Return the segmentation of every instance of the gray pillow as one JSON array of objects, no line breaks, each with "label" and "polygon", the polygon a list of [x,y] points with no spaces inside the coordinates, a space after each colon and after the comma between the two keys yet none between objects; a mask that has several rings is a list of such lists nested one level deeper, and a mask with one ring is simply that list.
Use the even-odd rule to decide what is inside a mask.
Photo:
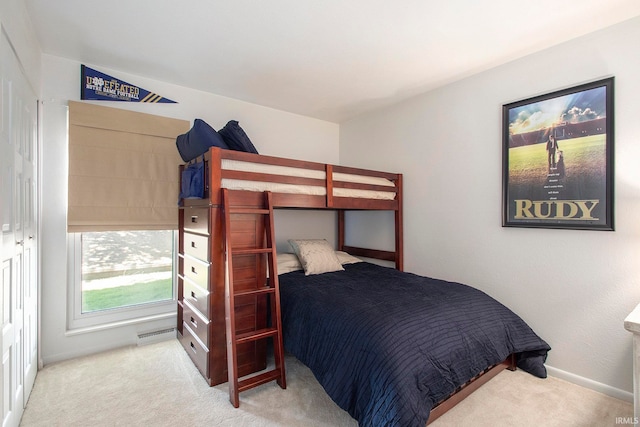
[{"label": "gray pillow", "polygon": [[290,239],[289,242],[291,246],[301,263],[306,275],[322,274],[327,272],[340,271],[344,270],[334,250],[326,240],[322,239]]}]

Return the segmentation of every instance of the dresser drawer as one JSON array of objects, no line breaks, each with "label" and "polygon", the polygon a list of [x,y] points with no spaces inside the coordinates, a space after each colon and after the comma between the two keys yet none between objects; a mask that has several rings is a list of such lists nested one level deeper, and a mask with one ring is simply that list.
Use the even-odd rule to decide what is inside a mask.
[{"label": "dresser drawer", "polygon": [[209,253],[209,240],[208,236],[202,235],[193,234],[185,232],[183,236],[184,236],[184,253],[191,256],[199,259],[205,261],[210,262]]},{"label": "dresser drawer", "polygon": [[202,345],[194,335],[186,323],[182,325],[184,333],[180,339],[181,344],[185,349],[187,353],[203,376],[208,379],[209,377],[209,352]]},{"label": "dresser drawer", "polygon": [[184,230],[204,234],[209,234],[209,208],[186,208],[182,211],[184,212]]},{"label": "dresser drawer", "polygon": [[178,279],[182,281],[183,291],[183,301],[187,302],[209,320],[211,318],[211,314],[209,311],[209,304],[210,294],[207,290],[200,287],[187,280],[180,278]]},{"label": "dresser drawer", "polygon": [[189,279],[199,286],[205,289],[208,289],[209,277],[209,264],[195,259],[190,257],[185,256],[183,264],[184,269],[183,273],[184,277]]},{"label": "dresser drawer", "polygon": [[199,312],[191,307],[189,303],[185,303],[183,307],[183,318],[184,324],[187,324],[192,332],[197,336],[207,349],[209,348],[208,336],[209,328],[210,321],[202,316]]}]

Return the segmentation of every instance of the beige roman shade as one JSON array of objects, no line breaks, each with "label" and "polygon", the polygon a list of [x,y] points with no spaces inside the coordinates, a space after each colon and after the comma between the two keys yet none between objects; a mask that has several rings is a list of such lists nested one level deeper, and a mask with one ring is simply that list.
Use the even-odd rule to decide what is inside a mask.
[{"label": "beige roman shade", "polygon": [[69,170],[68,193],[68,232],[169,229],[177,229],[178,223],[177,203],[179,192],[178,166],[182,161],[174,143],[177,136],[189,130],[191,122],[80,102],[69,101]]}]

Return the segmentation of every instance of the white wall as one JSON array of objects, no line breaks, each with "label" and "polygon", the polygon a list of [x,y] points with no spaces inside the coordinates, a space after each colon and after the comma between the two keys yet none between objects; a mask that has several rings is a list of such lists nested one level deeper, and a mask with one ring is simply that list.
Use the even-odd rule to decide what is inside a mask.
[{"label": "white wall", "polygon": [[[43,91],[43,185],[42,258],[42,359],[45,364],[60,360],[135,343],[137,332],[175,325],[175,318],[109,329],[97,332],[78,334],[67,330],[67,278],[69,273],[66,250],[67,156],[67,100],[78,100],[80,92],[80,63],[58,57],[42,55]],[[201,118],[218,130],[230,119],[238,120],[260,153],[271,155],[330,163],[338,163],[339,128],[336,124],[287,113],[231,99],[123,73],[106,68],[85,64],[108,74],[178,102],[178,104],[144,104],[120,102],[96,102],[102,105],[189,120]],[[276,214],[276,228],[279,250],[287,249],[286,238],[297,237],[326,236],[330,240],[335,239],[335,214],[328,212],[308,212],[302,217],[287,210]]]},{"label": "white wall", "polygon": [[0,21],[2,26],[2,30],[5,31],[12,46],[22,66],[22,70],[32,86],[35,93],[40,93],[40,51],[33,27],[23,2],[20,0],[3,0],[0,3]]},{"label": "white wall", "polygon": [[[631,335],[623,327],[624,318],[640,301],[640,119],[640,56],[638,50],[640,19],[634,19],[524,58],[341,125],[340,158],[343,163],[404,173],[405,188],[405,269],[422,274],[470,284],[492,295],[524,318],[552,347],[547,363],[552,373],[629,400],[632,387]],[[615,232],[511,228],[501,228],[501,198],[502,162],[501,108],[503,104],[610,76],[615,76]]]}]

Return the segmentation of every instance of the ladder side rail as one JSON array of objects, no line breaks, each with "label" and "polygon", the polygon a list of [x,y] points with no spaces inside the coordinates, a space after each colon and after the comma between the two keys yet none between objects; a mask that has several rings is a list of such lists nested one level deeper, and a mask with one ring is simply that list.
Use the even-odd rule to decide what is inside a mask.
[{"label": "ladder side rail", "polygon": [[222,189],[224,226],[222,227],[224,234],[223,236],[225,248],[225,312],[226,334],[229,395],[231,403],[235,408],[239,407],[238,373],[237,358],[237,347],[235,321],[235,305],[233,279],[233,256],[231,244],[231,222],[229,196],[227,189]]},{"label": "ladder side rail", "polygon": [[277,267],[277,252],[275,238],[275,233],[273,203],[272,193],[268,191],[265,194],[265,203],[269,213],[265,218],[267,247],[271,248],[271,252],[267,255],[268,259],[270,275],[270,285],[274,288],[274,292],[271,296],[271,302],[272,308],[271,312],[272,326],[278,331],[273,340],[274,356],[276,367],[280,372],[277,381],[278,385],[285,390],[286,386],[286,379],[284,359],[283,336],[282,336],[281,313],[279,283]]}]

